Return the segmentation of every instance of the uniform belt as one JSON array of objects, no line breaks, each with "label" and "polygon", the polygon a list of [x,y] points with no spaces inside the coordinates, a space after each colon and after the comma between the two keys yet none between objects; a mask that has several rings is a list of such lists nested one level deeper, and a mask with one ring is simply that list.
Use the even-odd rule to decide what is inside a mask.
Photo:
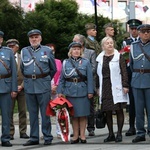
[{"label": "uniform belt", "polygon": [[35,75],[37,74],[28,75],[24,75],[24,77],[29,78],[35,79],[42,78],[43,78],[49,75],[51,73],[44,73],[46,74],[41,74]]},{"label": "uniform belt", "polygon": [[85,79],[77,78],[66,78],[65,80],[69,82],[73,82],[77,83],[80,82],[85,82],[86,80]]},{"label": "uniform belt", "polygon": [[8,74],[4,75],[0,75],[0,79],[7,78],[11,77],[11,74]]},{"label": "uniform belt", "polygon": [[133,73],[134,72],[146,73],[150,73],[150,69],[133,69]]}]

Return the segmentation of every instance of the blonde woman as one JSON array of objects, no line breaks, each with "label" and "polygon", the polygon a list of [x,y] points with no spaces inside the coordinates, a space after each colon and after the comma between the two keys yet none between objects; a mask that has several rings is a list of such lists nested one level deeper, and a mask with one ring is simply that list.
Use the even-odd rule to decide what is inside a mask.
[{"label": "blonde woman", "polygon": [[[122,130],[124,122],[124,115],[123,110],[128,102],[129,101],[128,96],[127,94],[129,90],[128,87],[128,79],[125,60],[124,60],[122,55],[115,49],[114,48],[114,42],[112,38],[110,37],[105,37],[104,39],[103,37],[101,44],[103,51],[97,56],[96,60],[98,63],[97,73],[99,77],[99,84],[100,82],[99,89],[99,100],[101,105],[102,103],[102,109],[106,114],[108,130],[109,130],[109,136],[103,141],[106,142],[112,142],[110,141],[121,142],[122,140]],[[116,111],[118,129],[116,137],[115,137],[113,129],[113,124],[112,111]]]},{"label": "blonde woman", "polygon": [[[64,96],[72,103],[74,110],[74,115],[72,119],[73,133],[73,139],[71,140],[71,144],[75,144],[80,142],[82,143],[86,143],[86,140],[85,133],[87,121],[87,117],[90,113],[90,100],[93,96],[94,89],[93,88],[93,75],[91,65],[88,59],[82,58],[82,47],[81,43],[77,42],[72,42],[69,46],[69,54],[68,52],[69,59],[64,60],[63,65],[62,71],[59,84],[57,90],[58,95],[59,97]],[[80,139],[79,136],[79,129],[80,131]]]}]

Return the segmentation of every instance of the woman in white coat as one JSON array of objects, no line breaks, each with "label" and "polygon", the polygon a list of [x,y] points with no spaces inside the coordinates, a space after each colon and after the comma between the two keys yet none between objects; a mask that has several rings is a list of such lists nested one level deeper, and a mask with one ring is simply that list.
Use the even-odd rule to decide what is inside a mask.
[{"label": "woman in white coat", "polygon": [[[122,130],[124,122],[124,116],[123,109],[129,101],[128,95],[127,94],[129,90],[128,87],[128,78],[126,68],[126,64],[124,59],[122,55],[115,49],[114,48],[114,42],[112,38],[110,37],[107,37],[103,38],[101,43],[102,49],[103,51],[97,56],[96,60],[98,63],[97,73],[99,77],[99,99],[102,109],[106,114],[107,125],[108,127],[109,133],[108,137],[103,141],[106,142],[112,142],[110,141],[121,142],[122,140]],[[115,136],[113,130],[113,124],[112,111],[116,111],[118,129],[116,137]]]}]

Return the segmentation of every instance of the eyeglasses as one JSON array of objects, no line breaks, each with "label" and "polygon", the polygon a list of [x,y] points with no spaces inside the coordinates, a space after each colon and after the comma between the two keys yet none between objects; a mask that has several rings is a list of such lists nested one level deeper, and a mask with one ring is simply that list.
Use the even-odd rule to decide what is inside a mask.
[{"label": "eyeglasses", "polygon": [[140,30],[141,33],[150,33],[150,30]]}]

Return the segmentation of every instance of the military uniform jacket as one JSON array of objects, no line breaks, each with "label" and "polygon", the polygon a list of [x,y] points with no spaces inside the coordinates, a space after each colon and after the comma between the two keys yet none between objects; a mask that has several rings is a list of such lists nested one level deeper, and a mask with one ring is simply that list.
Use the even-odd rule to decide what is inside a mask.
[{"label": "military uniform jacket", "polygon": [[140,40],[131,44],[130,57],[130,66],[132,73],[132,75],[131,86],[135,88],[150,88],[150,73],[146,73],[134,72],[134,69],[141,69],[142,72],[142,69],[149,69],[150,71],[150,61],[146,58],[142,52],[139,44],[141,44],[146,54],[150,56],[150,42],[149,42],[144,45],[143,45],[141,41]]},{"label": "military uniform jacket", "polygon": [[23,77],[20,67],[20,63],[21,57],[19,53],[16,54],[17,70],[17,77],[18,85],[22,85],[20,86],[24,87],[23,78]]},{"label": "military uniform jacket", "polygon": [[[11,77],[7,78],[4,78],[0,79],[0,93],[9,93],[13,91],[16,91],[17,93],[17,75],[16,68],[17,70],[16,65],[15,58],[13,52],[10,48],[5,47],[1,47],[0,50],[0,58],[6,65],[8,67],[11,74]],[[8,71],[0,61],[0,75],[7,75],[8,73]]]},{"label": "military uniform jacket", "polygon": [[101,48],[97,40],[92,41],[89,37],[87,37],[85,47],[88,49],[96,50],[95,51],[97,55],[101,52]]},{"label": "military uniform jacket", "polygon": [[[63,66],[61,75],[59,83],[57,90],[58,95],[59,94],[61,93],[65,95],[65,96],[74,97],[82,97],[86,96],[91,93],[91,94],[94,93],[93,84],[93,77],[91,65],[88,59],[82,58],[80,58],[76,60],[73,59],[74,58],[70,58],[63,61]],[[73,63],[74,63],[76,67],[82,74],[83,75],[87,77],[87,80],[83,82],[72,82],[66,81],[66,78],[80,78],[75,69],[72,65],[70,61],[70,59],[72,59]]]},{"label": "military uniform jacket", "polygon": [[[26,93],[43,93],[47,92],[51,90],[51,80],[56,72],[56,67],[54,57],[50,48],[49,47],[40,45],[36,50],[33,50],[31,46],[26,47],[21,50],[21,70],[24,76],[25,75],[37,75],[42,74],[39,68],[36,64],[37,63],[42,69],[43,73],[44,74],[50,73],[49,74],[49,75],[45,77],[36,79],[28,78],[24,77],[24,89]],[[32,53],[33,57],[31,55],[29,51]],[[36,61],[36,63],[34,62]],[[35,58],[35,61],[34,60]]]}]

